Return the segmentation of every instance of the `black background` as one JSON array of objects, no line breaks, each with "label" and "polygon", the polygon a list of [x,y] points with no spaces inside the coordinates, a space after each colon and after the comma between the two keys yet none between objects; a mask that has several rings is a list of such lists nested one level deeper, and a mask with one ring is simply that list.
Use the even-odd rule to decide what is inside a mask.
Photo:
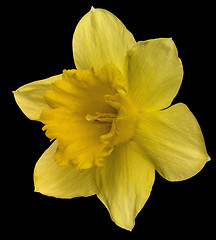
[{"label": "black background", "polygon": [[[213,145],[215,132],[215,85],[215,51],[214,42],[215,34],[213,20],[212,6],[207,2],[191,2],[187,4],[180,1],[164,2],[134,1],[130,2],[126,1],[113,2],[109,1],[68,1],[54,2],[25,1],[4,6],[6,13],[2,22],[3,37],[2,52],[6,53],[3,58],[2,81],[2,105],[2,136],[4,143],[2,150],[2,190],[5,202],[6,214],[4,222],[20,236],[26,235],[53,236],[60,234],[62,240],[66,233],[73,238],[77,234],[83,234],[87,233],[89,237],[98,235],[104,237],[109,233],[114,234],[119,233],[123,236],[133,236],[138,233],[145,238],[155,235],[176,238],[176,236],[198,236],[202,233],[207,234],[213,233],[213,226],[212,222],[216,213],[215,208],[215,149]],[[74,67],[71,42],[74,30],[81,17],[90,10],[92,5],[96,8],[104,8],[115,14],[133,34],[137,41],[163,37],[172,37],[179,51],[179,56],[182,60],[184,69],[184,76],[181,88],[173,103],[184,102],[189,107],[196,117],[202,129],[205,139],[208,152],[212,159],[201,172],[189,180],[175,183],[169,182],[156,173],[155,183],[149,199],[137,217],[135,227],[131,233],[121,229],[112,222],[106,209],[96,196],[85,198],[78,198],[67,200],[48,197],[34,192],[33,177],[34,166],[40,156],[50,145],[49,141],[44,135],[41,123],[28,120],[16,105],[11,91],[27,83],[46,78],[61,73],[63,69],[70,69]]]}]

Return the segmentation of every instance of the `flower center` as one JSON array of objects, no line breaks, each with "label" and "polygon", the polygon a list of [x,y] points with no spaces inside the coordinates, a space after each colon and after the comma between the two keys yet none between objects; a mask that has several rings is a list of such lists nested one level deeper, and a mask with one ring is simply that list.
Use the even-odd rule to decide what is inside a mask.
[{"label": "flower center", "polygon": [[105,101],[116,109],[117,113],[116,117],[114,118],[112,123],[112,127],[109,133],[100,137],[101,141],[107,143],[114,145],[114,146],[128,141],[132,139],[135,131],[136,125],[138,118],[138,109],[134,104],[130,98],[125,91],[121,90],[120,89],[118,93],[114,96],[108,95],[105,96]]},{"label": "flower center", "polygon": [[44,96],[50,108],[42,112],[40,119],[45,125],[43,129],[48,137],[52,139],[57,139],[59,145],[55,157],[57,163],[64,166],[74,164],[80,169],[84,169],[92,167],[95,165],[99,166],[103,166],[107,156],[111,153],[116,145],[123,143],[132,139],[135,129],[138,116],[138,110],[130,98],[127,93],[127,82],[118,69],[112,65],[106,65],[96,73],[93,69],[81,70],[64,70],[61,80],[54,82],[51,90],[47,91]]}]

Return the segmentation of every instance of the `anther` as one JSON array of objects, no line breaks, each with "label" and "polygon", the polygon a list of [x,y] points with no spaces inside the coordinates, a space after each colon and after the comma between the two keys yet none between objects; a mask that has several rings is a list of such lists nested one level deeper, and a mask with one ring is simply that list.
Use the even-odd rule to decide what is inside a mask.
[{"label": "anther", "polygon": [[95,111],[96,115],[93,115],[87,114],[86,119],[87,120],[91,122],[102,123],[112,123],[115,118],[116,118],[116,114],[112,113],[104,113],[96,112]]}]

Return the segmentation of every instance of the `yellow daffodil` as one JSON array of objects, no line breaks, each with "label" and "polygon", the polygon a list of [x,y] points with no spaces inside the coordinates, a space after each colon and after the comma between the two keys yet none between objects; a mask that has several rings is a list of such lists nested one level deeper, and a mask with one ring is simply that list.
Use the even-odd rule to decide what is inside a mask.
[{"label": "yellow daffodil", "polygon": [[54,141],[37,162],[34,173],[35,191],[50,196],[61,198],[72,198],[80,196],[90,196],[96,194],[108,210],[113,221],[120,227],[130,230],[134,227],[136,216],[143,207],[149,196],[154,182],[155,170],[164,178],[171,181],[179,181],[187,179],[198,173],[210,158],[207,153],[202,133],[198,123],[186,105],[180,103],[170,106],[180,87],[183,75],[182,63],[178,56],[176,47],[172,39],[167,38],[136,42],[133,36],[118,18],[108,11],[101,9],[92,9],[78,23],[73,36],[73,51],[76,69],[70,70],[64,70],[62,74],[24,85],[14,92],[16,102],[27,117],[32,120],[42,121],[47,137]]}]

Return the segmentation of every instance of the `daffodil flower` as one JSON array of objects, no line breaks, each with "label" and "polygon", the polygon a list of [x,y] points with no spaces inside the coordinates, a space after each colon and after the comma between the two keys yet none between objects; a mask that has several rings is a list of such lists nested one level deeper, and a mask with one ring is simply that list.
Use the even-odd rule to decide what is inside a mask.
[{"label": "daffodil flower", "polygon": [[21,87],[14,92],[16,102],[28,119],[40,121],[44,124],[43,130],[53,142],[37,162],[34,172],[35,191],[50,196],[61,198],[72,198],[82,196],[86,197],[96,194],[109,211],[112,220],[119,226],[131,231],[135,223],[135,218],[149,197],[155,179],[155,169],[163,177],[170,181],[179,181],[187,179],[198,173],[210,158],[207,153],[202,133],[197,121],[186,105],[180,103],[170,106],[179,89],[182,82],[183,72],[182,64],[175,45],[172,39],[165,38],[136,42],[133,36],[118,18],[108,11],[101,9],[92,9],[78,23],[73,36],[73,51],[75,64],[77,69],[64,70],[62,74],[28,84]]}]

